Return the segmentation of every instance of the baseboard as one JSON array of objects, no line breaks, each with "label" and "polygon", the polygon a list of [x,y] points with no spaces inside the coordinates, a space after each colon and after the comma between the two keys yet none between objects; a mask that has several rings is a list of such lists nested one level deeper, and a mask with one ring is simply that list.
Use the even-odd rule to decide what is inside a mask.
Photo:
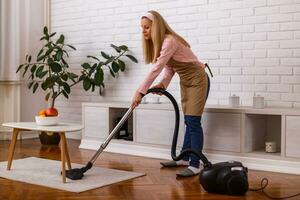
[{"label": "baseboard", "polygon": [[[31,131],[27,131],[20,134],[23,140],[24,139],[31,139],[38,138],[38,133]],[[66,138],[69,139],[73,139],[80,140],[81,138],[81,132],[76,132],[68,133],[67,131],[66,136]],[[12,134],[12,132],[1,131],[0,134],[0,140],[11,140]]]},{"label": "baseboard", "polygon": [[[258,170],[276,172],[294,174],[300,175],[300,162],[283,160],[276,160],[263,158],[251,157],[247,157],[231,155],[212,153],[205,153],[208,159],[213,163],[222,162],[232,160],[240,161],[244,165],[250,169],[254,170]],[[124,144],[111,142],[104,151],[108,152],[124,154],[139,156],[155,158],[162,159],[171,159],[171,153],[170,149],[165,149],[156,147],[152,147],[134,144]],[[79,148],[84,149],[97,150],[103,142],[101,141],[82,139]]]},{"label": "baseboard", "polygon": [[[38,138],[38,135],[36,133],[30,132],[25,132],[27,133],[22,133],[21,137],[23,138],[21,139],[31,139]],[[12,132],[0,132],[0,140],[11,140],[12,134]],[[19,137],[20,139],[20,136]]]}]

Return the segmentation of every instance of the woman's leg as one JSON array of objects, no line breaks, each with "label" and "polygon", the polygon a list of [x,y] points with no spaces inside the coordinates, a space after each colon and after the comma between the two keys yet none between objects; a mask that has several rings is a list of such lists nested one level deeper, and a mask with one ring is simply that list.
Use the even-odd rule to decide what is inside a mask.
[{"label": "woman's leg", "polygon": [[[190,126],[187,125],[187,118],[186,120],[187,115],[184,116],[185,119],[184,119],[186,127],[184,138],[182,149],[181,151],[183,151],[187,149],[190,149],[191,147],[191,141]],[[188,155],[182,158],[184,159],[181,160],[188,161],[189,161],[189,155]]]},{"label": "woman's leg", "polygon": [[[186,120],[188,129],[189,129],[191,149],[196,151],[201,152],[203,148],[203,130],[201,124],[201,116],[186,116]],[[199,158],[193,154],[189,157],[191,157],[190,164],[190,166],[197,168],[199,168]]]}]

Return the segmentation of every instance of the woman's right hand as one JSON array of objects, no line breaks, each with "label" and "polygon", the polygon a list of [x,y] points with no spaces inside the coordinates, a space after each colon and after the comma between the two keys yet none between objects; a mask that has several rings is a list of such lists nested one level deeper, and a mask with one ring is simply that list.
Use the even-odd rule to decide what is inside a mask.
[{"label": "woman's right hand", "polygon": [[134,108],[138,106],[141,102],[142,98],[142,94],[139,92],[137,90],[132,100],[131,106]]},{"label": "woman's right hand", "polygon": [[[164,89],[165,90],[166,89],[164,85],[162,84],[164,83],[160,83],[158,84],[157,84],[151,87],[151,89],[154,88]],[[162,95],[163,94],[159,92],[157,93],[158,92],[153,92],[153,94],[154,94]]]}]

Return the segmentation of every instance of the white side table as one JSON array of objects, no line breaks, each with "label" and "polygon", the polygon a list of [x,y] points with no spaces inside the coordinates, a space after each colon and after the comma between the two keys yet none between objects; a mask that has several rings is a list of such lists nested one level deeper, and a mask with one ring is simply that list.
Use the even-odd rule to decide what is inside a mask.
[{"label": "white side table", "polygon": [[7,127],[13,128],[13,133],[12,138],[9,149],[8,158],[7,170],[10,170],[11,168],[12,161],[16,143],[18,135],[20,131],[38,131],[55,132],[59,133],[59,134],[61,138],[60,144],[61,148],[62,174],[62,179],[63,183],[66,183],[65,162],[67,162],[68,168],[69,169],[71,169],[70,157],[69,156],[66,138],[65,136],[65,132],[67,132],[78,131],[82,129],[82,126],[78,124],[64,123],[59,123],[58,125],[52,126],[40,126],[38,125],[34,122],[11,122],[9,123],[3,123],[2,126]]}]

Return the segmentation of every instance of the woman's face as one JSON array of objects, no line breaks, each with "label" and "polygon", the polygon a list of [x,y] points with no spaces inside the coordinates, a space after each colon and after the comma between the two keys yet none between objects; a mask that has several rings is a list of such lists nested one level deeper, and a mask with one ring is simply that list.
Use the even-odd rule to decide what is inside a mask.
[{"label": "woman's face", "polygon": [[147,18],[145,18],[145,17],[141,19],[141,23],[142,33],[143,35],[146,40],[151,39],[151,29],[152,21]]}]

